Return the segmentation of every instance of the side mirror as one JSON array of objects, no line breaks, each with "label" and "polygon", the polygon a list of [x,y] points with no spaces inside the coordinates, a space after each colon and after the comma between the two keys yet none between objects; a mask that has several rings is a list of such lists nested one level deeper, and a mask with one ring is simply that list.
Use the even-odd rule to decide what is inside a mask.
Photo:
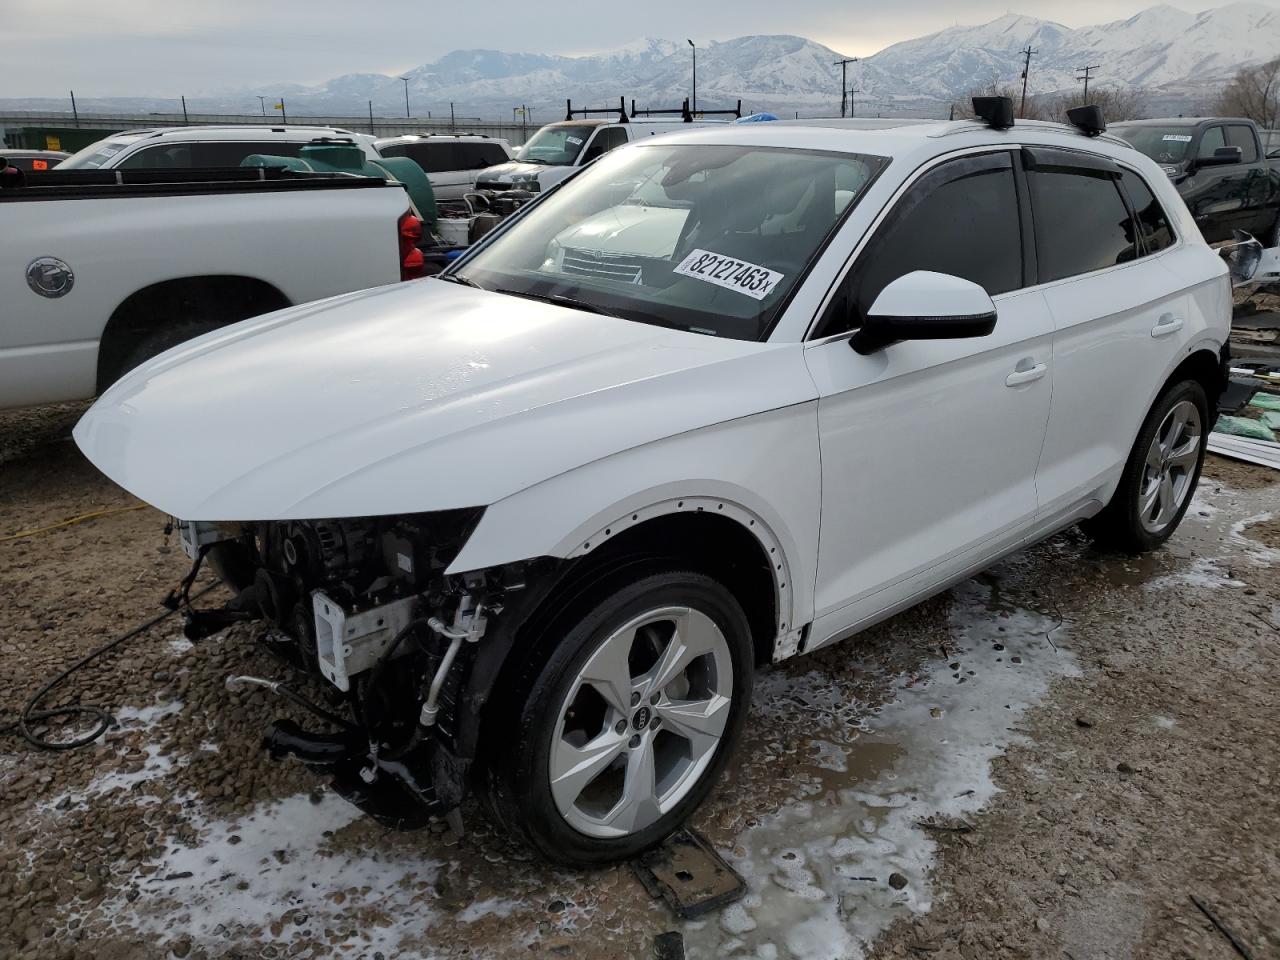
[{"label": "side mirror", "polygon": [[1196,167],[1207,167],[1236,164],[1241,163],[1243,155],[1240,147],[1236,146],[1217,147],[1212,156],[1197,158]]},{"label": "side mirror", "polygon": [[897,341],[970,338],[988,336],[994,328],[997,317],[996,307],[985,290],[973,282],[949,275],[926,271],[914,271],[893,281],[884,288],[874,302],[864,323],[850,340],[851,347],[860,354],[869,355]]}]

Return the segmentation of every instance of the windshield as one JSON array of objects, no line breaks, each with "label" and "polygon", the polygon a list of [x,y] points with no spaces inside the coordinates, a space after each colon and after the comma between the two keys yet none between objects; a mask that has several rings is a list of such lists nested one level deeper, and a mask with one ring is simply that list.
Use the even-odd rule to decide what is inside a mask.
[{"label": "windshield", "polygon": [[1179,164],[1185,159],[1193,138],[1194,128],[1187,126],[1121,126],[1110,127],[1108,132],[1119,136],[1140,152],[1161,164]]},{"label": "windshield", "polygon": [[75,153],[59,164],[57,169],[91,169],[101,167],[113,157],[140,139],[140,135],[123,137],[107,138],[96,142]]},{"label": "windshield", "polygon": [[788,295],[823,248],[835,228],[889,161],[882,157],[781,148],[651,143],[605,154],[570,183],[540,201],[504,232],[462,262],[451,277],[486,289],[558,302],[577,308],[710,335],[747,340],[764,340]]},{"label": "windshield", "polygon": [[596,125],[556,125],[544,127],[536,132],[532,138],[516,151],[517,159],[524,161],[559,166],[571,166],[575,162],[585,143],[595,129]]}]

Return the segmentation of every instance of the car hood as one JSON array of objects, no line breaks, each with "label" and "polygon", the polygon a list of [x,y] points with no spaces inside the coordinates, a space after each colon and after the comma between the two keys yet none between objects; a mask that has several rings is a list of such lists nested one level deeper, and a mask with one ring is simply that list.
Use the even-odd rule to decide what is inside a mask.
[{"label": "car hood", "polygon": [[651,257],[670,257],[675,247],[689,213],[686,209],[622,203],[585,219],[556,236],[556,241],[568,249]]},{"label": "car hood", "polygon": [[814,398],[798,344],[765,344],[722,339],[622,320],[428,279],[356,293],[242,322],[176,347],[134,370],[102,395],[76,426],[73,437],[89,460],[123,488],[164,511],[187,520],[269,520],[395,514],[485,505],[580,465],[677,433]]},{"label": "car hood", "polygon": [[518,160],[486,167],[478,173],[478,180],[489,182],[499,182],[504,183],[511,182],[514,175],[537,174],[546,171],[551,168],[548,164],[522,162]]}]

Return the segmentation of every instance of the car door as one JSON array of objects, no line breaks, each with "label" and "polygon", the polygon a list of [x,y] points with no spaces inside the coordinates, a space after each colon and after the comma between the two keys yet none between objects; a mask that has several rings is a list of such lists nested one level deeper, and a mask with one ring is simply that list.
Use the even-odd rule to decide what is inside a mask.
[{"label": "car door", "polygon": [[1188,318],[1183,286],[1163,261],[1175,243],[1170,223],[1152,191],[1138,174],[1099,157],[1066,151],[1039,149],[1027,152],[1040,281],[1054,324],[1054,397],[1037,480],[1044,519],[1072,515],[1091,502],[1104,504],[1119,476],[1150,403],[1151,394],[1183,345],[1181,331]]},{"label": "car door", "polygon": [[1200,166],[1200,162],[1213,158],[1215,151],[1228,146],[1225,127],[1217,123],[1202,130],[1195,154],[1195,166],[1190,177],[1184,183],[1184,198],[1196,219],[1207,242],[1214,243],[1231,239],[1234,229],[1247,229],[1250,215],[1247,210],[1247,172],[1240,163]]},{"label": "car door", "polygon": [[1238,147],[1241,152],[1241,166],[1237,169],[1243,180],[1245,216],[1240,227],[1260,238],[1264,238],[1275,221],[1275,210],[1268,205],[1271,187],[1269,171],[1261,155],[1260,147],[1253,127],[1240,123],[1226,125],[1225,134],[1228,146]]},{"label": "car door", "polygon": [[[1040,292],[1025,288],[1033,265],[1025,198],[1010,151],[1005,150],[950,159],[920,175],[901,195],[874,231],[838,288],[805,354],[819,393],[818,426],[822,457],[822,522],[810,650],[896,608],[1017,543],[1038,511],[1035,474],[1050,408],[1052,323]],[[994,299],[999,317],[992,335],[977,339],[900,342],[865,357],[850,349],[849,338],[885,284],[916,269],[948,273],[981,284]]]}]

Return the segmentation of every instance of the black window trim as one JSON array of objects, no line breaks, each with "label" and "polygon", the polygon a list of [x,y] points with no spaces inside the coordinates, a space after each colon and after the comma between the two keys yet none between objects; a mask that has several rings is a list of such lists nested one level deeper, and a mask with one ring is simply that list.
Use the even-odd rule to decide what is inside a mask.
[{"label": "black window trim", "polygon": [[[1065,157],[1094,159],[1113,165],[1117,171],[1126,171],[1139,175],[1165,211],[1175,241],[1170,246],[1127,263],[1113,265],[1099,270],[1050,281],[1040,281],[1037,257],[1035,273],[1031,274],[1025,287],[992,297],[994,301],[1057,284],[1066,283],[1140,263],[1147,256],[1156,257],[1166,255],[1181,248],[1186,243],[1177,223],[1169,214],[1167,207],[1146,176],[1129,163],[1070,147],[1019,145],[964,147],[956,151],[929,158],[912,172],[884,202],[837,272],[819,301],[800,341],[806,348],[849,339],[855,331],[851,329],[817,337],[815,333],[830,304],[859,257],[887,219],[897,202],[922,178],[945,163],[961,158],[1002,152],[1022,154],[1027,149],[1049,150],[1061,154]],[[1022,161],[1014,164],[1016,179],[1020,181],[1019,202],[1023,203],[1024,267],[1029,263],[1025,242],[1028,238],[1035,258],[1034,215],[1030,204],[1029,187]],[[1121,194],[1127,207],[1132,205],[1121,186]]]},{"label": "black window trim", "polygon": [[[800,342],[806,346],[850,339],[856,331],[856,327],[829,334],[818,333],[826,313],[837,296],[841,287],[851,276],[859,260],[882,230],[887,229],[900,207],[900,203],[920,181],[937,170],[952,163],[1002,156],[1007,158],[1014,174],[1019,208],[1019,223],[1022,245],[1024,286],[998,295],[993,300],[1025,292],[1037,275],[1028,273],[1028,247],[1032,261],[1035,257],[1034,241],[1028,196],[1023,195],[1027,185],[1017,183],[1023,175],[1015,156],[1019,146],[988,145],[968,148],[930,158],[907,177],[884,203],[839,269],[819,302]],[[835,240],[834,236],[828,240],[828,245]]]},{"label": "black window trim", "polygon": [[[1108,157],[1068,148],[1031,146],[1022,146],[1021,153],[1024,181],[1028,172],[1034,171],[1038,165],[1058,169],[1079,169],[1112,173],[1117,190],[1129,216],[1138,227],[1137,242],[1140,252],[1133,260],[1051,280],[1041,280],[1037,269],[1032,286],[1039,287],[1095,276],[1107,271],[1130,266],[1151,257],[1166,254],[1182,245],[1182,237],[1159,194],[1144,175],[1134,167]],[[1124,184],[1123,176],[1126,172],[1137,176],[1160,206],[1174,241],[1162,250],[1152,250],[1148,247],[1146,234],[1141,228],[1135,205]],[[1028,193],[1028,207],[1032,229],[1032,246],[1034,247],[1034,231],[1035,213]]]}]

